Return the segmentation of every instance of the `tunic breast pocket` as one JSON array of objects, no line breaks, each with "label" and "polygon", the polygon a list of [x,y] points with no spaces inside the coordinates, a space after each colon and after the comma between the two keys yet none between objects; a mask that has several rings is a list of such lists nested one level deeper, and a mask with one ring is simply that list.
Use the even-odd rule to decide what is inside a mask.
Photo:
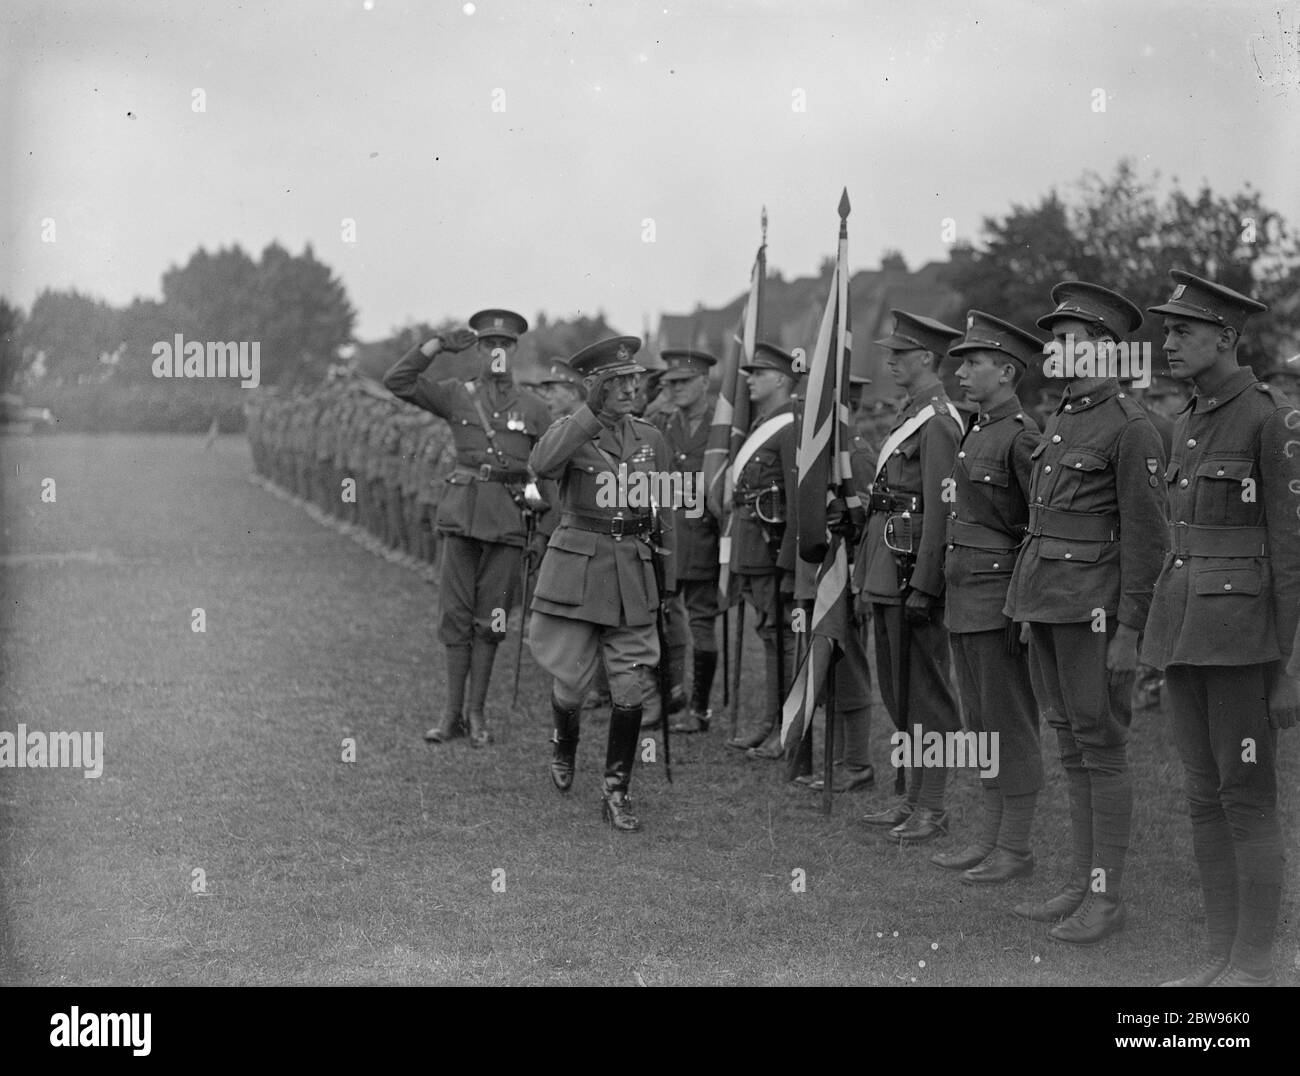
[{"label": "tunic breast pocket", "polygon": [[1057,467],[1059,471],[1053,499],[1057,505],[1086,511],[1093,508],[1097,492],[1106,487],[1110,469],[1110,461],[1107,455],[1094,449],[1070,449],[1063,453]]},{"label": "tunic breast pocket", "polygon": [[1229,457],[1217,457],[1204,459],[1196,468],[1196,522],[1209,524],[1242,522],[1254,518],[1258,507],[1257,479],[1253,476],[1254,466],[1253,458]]},{"label": "tunic breast pocket", "polygon": [[1005,488],[1009,486],[1009,473],[1007,467],[999,461],[976,460],[963,460],[967,476],[972,484],[976,485]]},{"label": "tunic breast pocket", "polygon": [[535,592],[537,598],[559,604],[580,605],[584,603],[588,570],[597,549],[597,533],[560,526],[551,537],[538,577]]}]

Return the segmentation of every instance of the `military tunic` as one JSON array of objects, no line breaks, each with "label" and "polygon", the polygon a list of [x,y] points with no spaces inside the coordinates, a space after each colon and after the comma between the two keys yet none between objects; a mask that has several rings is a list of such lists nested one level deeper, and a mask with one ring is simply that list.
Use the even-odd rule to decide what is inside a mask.
[{"label": "military tunic", "polygon": [[966,726],[974,732],[997,734],[999,768],[996,776],[984,779],[990,787],[1015,796],[1037,791],[1042,785],[1041,755],[1038,738],[1038,715],[1026,660],[1008,634],[1017,631],[1003,612],[1016,553],[1027,528],[1031,457],[1039,439],[1038,426],[1014,396],[972,417],[959,447],[952,473],[953,500],[947,517],[946,588],[945,616]]},{"label": "military tunic", "polygon": [[[949,675],[949,645],[940,610],[944,595],[943,560],[945,549],[943,485],[951,473],[961,431],[939,379],[933,375],[915,387],[880,450],[889,454],[877,465],[866,529],[854,563],[855,588],[859,593],[859,609],[872,618],[881,697],[897,728],[901,724],[900,694],[905,589],[900,589],[899,566],[895,553],[885,543],[887,520],[909,511],[915,557],[908,586],[933,598],[934,608],[929,622],[909,625],[908,726],[921,725],[923,732],[950,732],[961,728],[958,706]],[[903,440],[892,444],[892,435],[926,410],[933,407],[934,414]],[[908,797],[914,804],[921,793],[921,773],[912,771]],[[936,770],[940,800],[944,778]]]},{"label": "military tunic", "polygon": [[455,446],[457,463],[442,494],[437,513],[437,530],[443,537],[442,596],[443,606],[440,637],[447,646],[469,645],[474,637],[497,642],[503,638],[499,610],[512,608],[518,598],[519,550],[526,542],[525,522],[515,497],[528,479],[528,454],[550,423],[549,411],[538,396],[496,379],[463,381],[438,375],[440,354],[432,361],[416,346],[385,375],[384,383],[394,394],[448,421]]},{"label": "military tunic", "polygon": [[[640,707],[645,691],[645,672],[660,660],[655,614],[660,602],[652,559],[651,509],[637,490],[645,490],[633,474],[671,471],[671,455],[657,428],[635,416],[624,416],[608,427],[584,403],[572,415],[559,419],[543,435],[531,453],[530,464],[536,475],[559,481],[559,523],[550,538],[534,588],[529,643],[536,661],[556,679],[556,698],[566,706],[579,707],[603,657],[615,706]],[[666,590],[676,588],[672,511],[659,512]],[[620,473],[628,475],[623,506],[609,504],[612,483]]]},{"label": "military tunic", "polygon": [[1269,726],[1268,697],[1280,668],[1290,659],[1294,672],[1300,671],[1300,659],[1294,653],[1300,607],[1300,414],[1278,390],[1259,383],[1250,369],[1241,367],[1209,392],[1195,395],[1176,421],[1173,456],[1164,477],[1169,499],[1170,543],[1156,586],[1143,647],[1143,660],[1164,669],[1176,743],[1182,758],[1211,951],[1240,968],[1268,970],[1283,890],[1282,840],[1276,802],[1276,731]]}]

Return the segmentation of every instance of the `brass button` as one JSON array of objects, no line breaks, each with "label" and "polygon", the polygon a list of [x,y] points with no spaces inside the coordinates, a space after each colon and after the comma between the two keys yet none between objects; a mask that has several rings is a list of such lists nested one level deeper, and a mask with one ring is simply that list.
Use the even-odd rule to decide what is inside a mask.
[{"label": "brass button", "polygon": [[1174,560],[1174,568],[1181,568],[1185,562],[1181,558]]},{"label": "brass button", "polygon": [[991,476],[986,474],[984,477],[984,481],[988,482],[991,481]]},{"label": "brass button", "polygon": [[1054,435],[1052,439],[1052,443],[1060,443],[1062,439],[1060,435]]},{"label": "brass button", "polygon": [[1196,447],[1197,442],[1194,438],[1190,438],[1187,443],[1188,447]]},{"label": "brass button", "polygon": [[1072,553],[1068,552],[1064,554],[1064,559],[1072,559]]},{"label": "brass button", "polygon": [[1000,565],[997,561],[993,564],[993,568],[996,569],[1000,567]]},{"label": "brass button", "polygon": [[977,424],[972,427],[972,432],[980,432],[980,425]]},{"label": "brass button", "polygon": [[1224,469],[1220,468],[1217,472],[1217,476],[1223,476],[1225,472]]},{"label": "brass button", "polygon": [[1232,591],[1232,585],[1230,582],[1224,584],[1224,591]]},{"label": "brass button", "polygon": [[1072,405],[1070,404],[1066,404],[1064,408],[1064,410],[1068,412],[1073,410],[1072,409]]},{"label": "brass button", "polygon": [[958,456],[959,459],[964,459],[966,455],[964,451],[959,451]]},{"label": "brass button", "polygon": [[1050,474],[1052,470],[1051,464],[1044,467],[1044,472]]},{"label": "brass button", "polygon": [[1187,478],[1183,478],[1180,482],[1180,487],[1185,488],[1189,485],[1189,481]]}]

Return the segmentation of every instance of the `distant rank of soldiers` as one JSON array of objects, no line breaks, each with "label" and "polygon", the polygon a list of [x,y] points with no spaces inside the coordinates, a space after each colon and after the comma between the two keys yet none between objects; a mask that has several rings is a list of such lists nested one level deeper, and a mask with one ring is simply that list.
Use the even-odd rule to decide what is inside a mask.
[{"label": "distant rank of soldiers", "polygon": [[[877,803],[862,821],[905,848],[950,835],[946,793],[956,762],[940,745],[964,736],[993,745],[976,827],[930,861],[967,885],[991,888],[1033,876],[1035,811],[1044,786],[1040,733],[1051,729],[1062,766],[1069,830],[1043,837],[1068,850],[1068,866],[1054,893],[1008,907],[1061,942],[1091,946],[1120,931],[1136,798],[1126,750],[1135,702],[1164,694],[1181,762],[1207,926],[1204,960],[1167,986],[1270,985],[1284,879],[1277,805],[1277,732],[1300,722],[1300,371],[1280,365],[1263,382],[1237,360],[1240,338],[1263,304],[1215,282],[1174,269],[1172,296],[1148,312],[1161,318],[1164,358],[1145,387],[1082,360],[1113,355],[1142,328],[1143,312],[1120,292],[1077,279],[1054,286],[1036,323],[1050,341],[985,311],[969,310],[962,329],[898,308],[881,346],[902,399],[865,402],[862,372],[850,370],[852,482],[864,512],[828,502],[828,526],[850,549],[851,616],[834,665],[834,793],[874,787],[869,740],[873,656],[881,701],[906,749],[893,802]],[[493,615],[524,601],[533,658],[552,677],[550,780],[561,793],[571,790],[588,691],[606,694],[611,707],[600,809],[617,831],[641,829],[628,793],[641,730],[707,734],[719,657],[719,556],[729,548],[730,600],[750,612],[764,655],[759,702],[726,743],[754,759],[787,758],[786,778],[819,787],[800,744],[781,745],[782,712],[802,654],[793,614],[811,607],[812,588],[798,552],[800,368],[785,347],[760,339],[742,369],[753,419],[727,471],[732,500],[703,507],[702,471],[715,405],[707,386],[716,357],[693,347],[638,361],[638,339],[619,336],[551,360],[527,389],[515,385],[509,362],[528,323],[512,311],[484,310],[464,329],[415,347],[384,378],[392,396],[339,376],[314,394],[263,395],[247,414],[255,471],[395,558],[429,566],[441,551],[441,626],[447,670],[444,717],[426,738],[491,743],[483,704],[501,631]],[[611,505],[601,490],[611,475],[676,475],[682,499]],[[1049,377],[1042,401],[1030,410],[1017,393],[1024,374],[1054,351],[1076,375]],[[440,355],[478,347],[478,374],[451,377]],[[953,374],[965,397],[961,409],[944,393],[943,376]]]}]

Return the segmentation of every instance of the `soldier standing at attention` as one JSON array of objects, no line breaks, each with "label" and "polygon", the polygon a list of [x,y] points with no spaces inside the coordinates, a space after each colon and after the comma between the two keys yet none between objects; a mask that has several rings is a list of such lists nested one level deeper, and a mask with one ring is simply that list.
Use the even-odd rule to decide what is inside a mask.
[{"label": "soldier standing at attention", "polygon": [[[907,393],[907,401],[878,455],[865,534],[854,562],[855,584],[860,608],[872,617],[881,696],[897,727],[901,689],[908,691],[907,735],[955,732],[961,728],[957,704],[949,678],[949,641],[942,621],[944,533],[943,481],[951,475],[961,428],[956,409],[947,397],[937,372],[943,357],[961,332],[932,319],[893,309],[894,331],[876,344],[891,351],[886,364],[896,383]],[[944,805],[948,769],[942,765],[911,769],[905,802],[863,818],[869,825],[890,826],[889,837],[902,843],[920,843],[947,833],[948,820]],[[906,686],[900,684],[903,648],[907,647],[909,674]]]},{"label": "soldier standing at attention", "polygon": [[[551,780],[562,793],[571,789],[580,730],[580,709],[598,666],[603,662],[612,698],[601,814],[615,830],[632,831],[641,828],[627,794],[636,754],[648,673],[661,659],[655,612],[674,587],[672,512],[642,504],[634,474],[666,474],[672,466],[668,448],[656,427],[632,415],[644,368],[633,360],[641,341],[627,335],[596,342],[572,357],[571,365],[582,377],[588,400],[570,416],[559,420],[540,438],[529,459],[535,474],[560,483],[560,520],[551,537],[536,581],[528,639],[534,658],[553,677],[552,706],[554,725]],[[659,591],[653,562],[657,542],[663,553],[663,595]],[[610,489],[628,491],[611,505]]]},{"label": "soldier standing at attention", "polygon": [[[470,328],[434,337],[410,351],[385,375],[384,384],[396,395],[445,419],[450,425],[458,460],[438,506],[437,527],[443,544],[440,592],[442,611],[439,635],[447,654],[447,701],[442,723],[425,733],[430,742],[445,742],[464,734],[464,718],[468,719],[471,747],[482,747],[493,741],[483,712],[497,647],[503,638],[499,623],[515,603],[520,553],[526,539],[522,499],[528,481],[527,456],[552,419],[543,401],[515,386],[510,365],[520,335],[528,329],[525,318],[508,310],[491,309],[478,312],[469,321]],[[437,356],[461,351],[476,343],[481,364],[478,376],[468,381],[442,377]]]},{"label": "soldier standing at attention", "polygon": [[772,344],[757,342],[752,363],[744,366],[754,415],[750,434],[733,460],[735,512],[733,526],[732,569],[741,597],[755,610],[755,629],[765,648],[766,688],[761,718],[728,742],[728,746],[748,751],[751,757],[774,759],[781,757],[780,734],[783,703],[795,674],[793,629],[795,546],[798,531],[791,517],[797,503],[797,429],[790,395],[797,380],[793,356]]},{"label": "soldier standing at attention", "polygon": [[[1112,377],[1084,376],[1070,379],[1033,455],[1028,536],[1018,555],[1005,610],[1014,621],[1028,623],[1030,673],[1039,707],[1056,731],[1069,797],[1073,864],[1064,890],[1044,902],[1016,905],[1015,914],[1047,923],[1062,919],[1049,933],[1055,940],[1080,944],[1097,943],[1122,927],[1121,881],[1130,838],[1133,789],[1126,755],[1130,698],[1140,635],[1144,627],[1164,547],[1163,446],[1145,411]],[[1108,348],[1141,327],[1142,313],[1125,297],[1094,284],[1066,281],[1051,290],[1056,307],[1036,323],[1051,332],[1067,373],[1094,354],[1102,370],[1109,366]]]},{"label": "soldier standing at attention", "polygon": [[674,409],[657,414],[652,421],[663,433],[673,458],[673,473],[681,475],[684,506],[675,514],[677,597],[666,605],[666,633],[671,651],[668,657],[673,694],[684,698],[685,640],[689,630],[693,656],[692,689],[689,712],[672,719],[669,731],[685,733],[708,732],[711,716],[709,698],[719,658],[714,624],[718,615],[718,525],[712,514],[703,509],[703,457],[709,436],[712,410],[707,392],[710,369],[718,362],[714,356],[691,349],[673,349],[660,352],[667,367],[661,378]]},{"label": "soldier standing at attention", "polygon": [[946,589],[945,619],[967,729],[996,738],[997,775],[979,779],[984,807],[982,836],[961,852],[936,854],[931,860],[942,868],[965,871],[961,880],[974,884],[998,884],[1032,873],[1034,866],[1030,837],[1037,796],[1043,782],[1037,708],[1017,627],[1002,613],[1017,550],[1026,532],[1032,453],[1039,441],[1039,427],[1023,408],[1015,389],[1030,363],[1040,359],[1043,343],[1035,336],[1003,320],[972,309],[967,315],[965,336],[949,353],[962,359],[956,375],[967,400],[977,407],[959,446],[951,483],[953,498],[947,520]]},{"label": "soldier standing at attention", "polygon": [[1293,652],[1300,613],[1300,465],[1300,414],[1275,387],[1259,383],[1251,369],[1238,364],[1237,350],[1247,319],[1267,307],[1223,286],[1175,269],[1173,297],[1149,312],[1163,315],[1164,351],[1175,377],[1195,384],[1193,401],[1179,416],[1165,482],[1169,498],[1170,548],[1157,581],[1142,651],[1143,660],[1164,669],[1174,735],[1184,769],[1195,857],[1203,890],[1209,958],[1188,975],[1163,985],[1273,985],[1272,952],[1282,896],[1284,857],[1276,800],[1276,736],[1300,720],[1300,661]]}]

